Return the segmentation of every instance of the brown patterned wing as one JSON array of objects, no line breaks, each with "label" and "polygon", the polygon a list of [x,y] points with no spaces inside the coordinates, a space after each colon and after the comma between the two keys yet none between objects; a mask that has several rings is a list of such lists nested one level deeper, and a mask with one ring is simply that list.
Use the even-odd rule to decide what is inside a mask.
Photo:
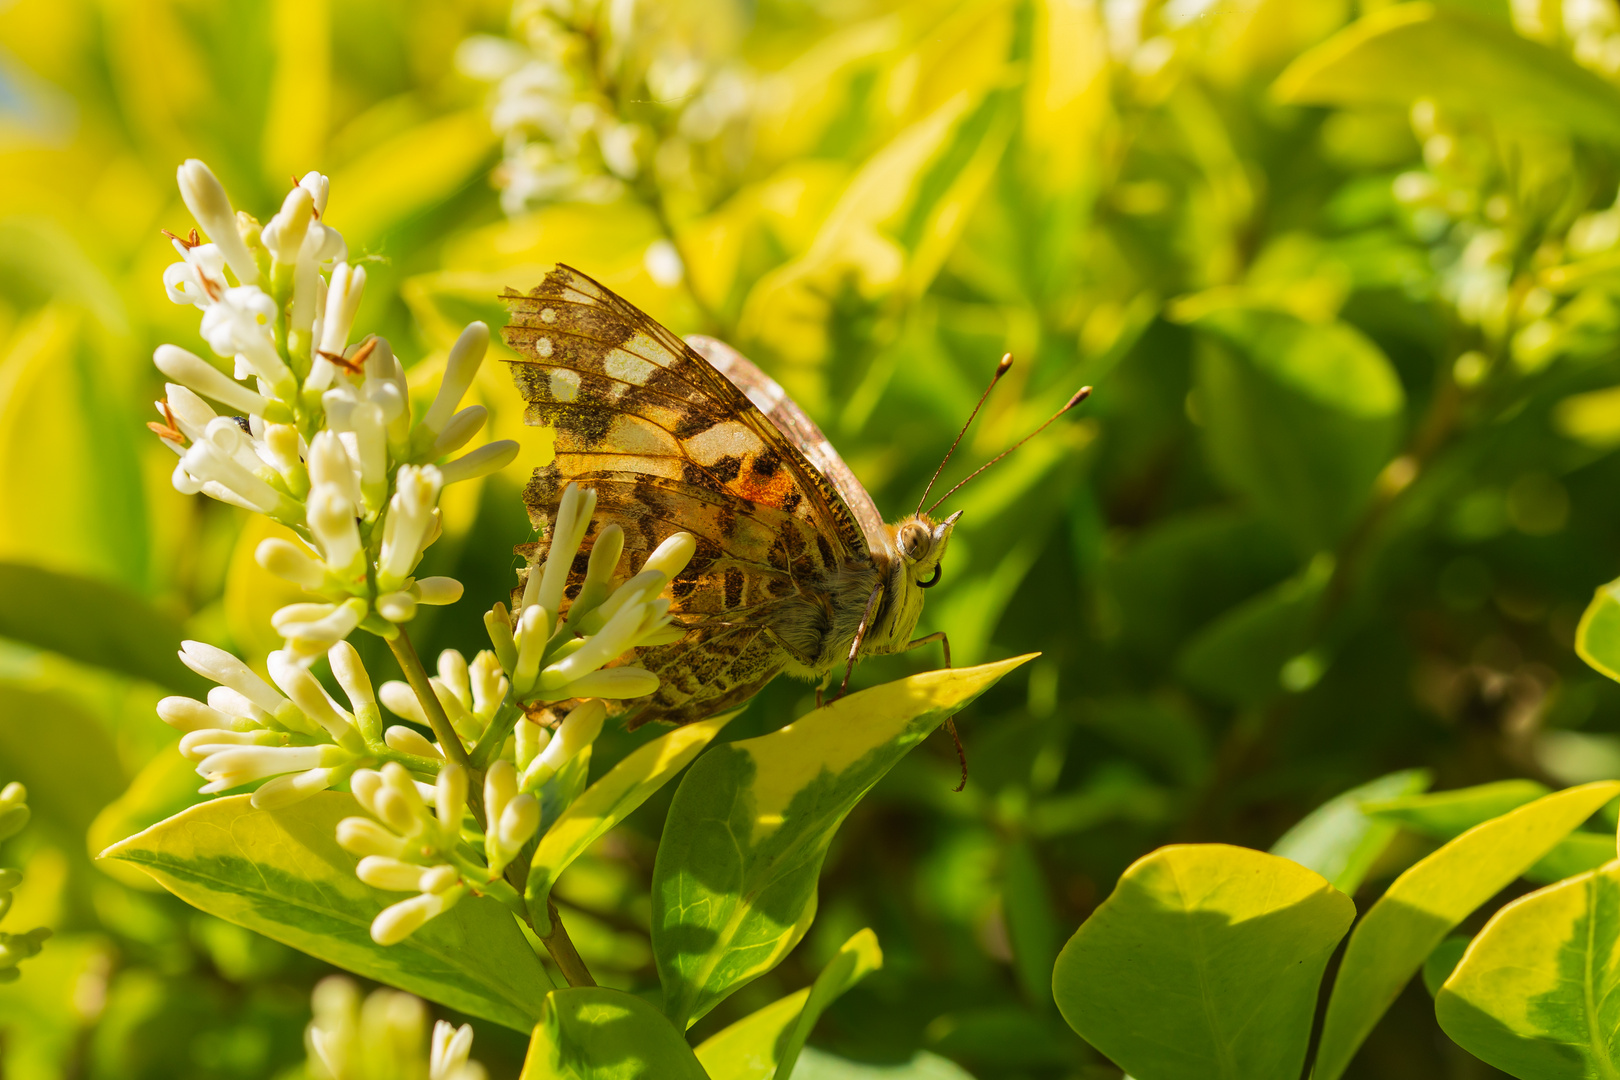
[{"label": "brown patterned wing", "polygon": [[[599,497],[593,530],[610,522],[621,525],[627,542],[617,573],[626,577],[664,538],[683,529],[697,536],[699,550],[689,566],[671,585],[672,612],[691,630],[680,643],[642,651],[637,660],[660,675],[661,687],[636,718],[683,722],[700,718],[748,697],[797,656],[768,627],[781,604],[823,603],[819,586],[841,563],[870,564],[864,526],[835,486],[730,380],[667,330],[596,281],[560,265],[530,294],[505,293],[513,317],[502,335],[521,358],[512,364],[514,380],[529,404],[525,421],[556,430],[556,459],[535,472],[524,499],[541,538],[549,538],[555,506],[568,481],[596,488]],[[576,595],[587,557],[582,552],[572,569],[568,596]],[[532,561],[545,555],[538,548],[527,553]]]},{"label": "brown patterned wing", "polygon": [[729,344],[706,335],[688,335],[685,343],[706,359],[745,395],[836,489],[854,515],[862,530],[868,549],[873,552],[886,552],[890,545],[884,521],[871,496],[819,428],[780,385]]}]

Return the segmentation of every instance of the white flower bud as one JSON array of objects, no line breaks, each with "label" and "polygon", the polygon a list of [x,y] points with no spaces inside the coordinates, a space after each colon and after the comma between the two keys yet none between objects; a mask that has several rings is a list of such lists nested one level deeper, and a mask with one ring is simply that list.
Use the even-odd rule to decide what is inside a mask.
[{"label": "white flower bud", "polygon": [[460,880],[460,876],[453,866],[445,864],[432,867],[423,873],[419,882],[419,888],[425,893],[442,893],[458,884]]},{"label": "white flower bud", "polygon": [[583,676],[556,691],[557,698],[600,698],[613,700],[639,697],[654,692],[660,684],[659,677],[640,667],[627,666],[601,669]]},{"label": "white flower bud", "polygon": [[[311,486],[332,485],[338,488],[353,506],[358,507],[363,501],[359,471],[336,430],[324,430],[317,433],[311,442],[309,454],[309,473]],[[329,411],[328,420],[332,424],[333,416]],[[335,392],[329,392],[327,398],[331,397]]]},{"label": "white flower bud", "polygon": [[251,284],[258,280],[258,268],[237,230],[236,215],[222,186],[206,164],[196,159],[189,159],[177,169],[177,181],[184,202],[208,238],[217,246],[241,284]]},{"label": "white flower bud", "polygon": [[442,913],[459,898],[459,894],[425,893],[388,907],[375,918],[371,926],[371,938],[380,945],[391,945],[403,940],[432,918]]},{"label": "white flower bud", "polygon": [[515,460],[520,448],[517,442],[510,440],[499,440],[485,445],[440,466],[444,484],[449,484],[482,477],[497,472]]},{"label": "white flower bud", "polygon": [[606,716],[606,707],[601,701],[593,699],[585,702],[571,711],[562,721],[549,744],[536,760],[554,771],[559,770],[570,761],[582,750],[593,743],[601,732]]},{"label": "white flower bud", "polygon": [[409,576],[430,537],[435,525],[435,513],[443,476],[435,466],[402,466],[396,474],[395,493],[389,504],[377,568],[377,585],[383,591],[393,591]]},{"label": "white flower bud", "polygon": [[280,776],[270,780],[255,791],[250,798],[251,805],[256,809],[275,809],[294,804],[322,790],[328,789],[336,778],[335,770],[328,768],[317,768],[298,773]]},{"label": "white flower bud", "polygon": [[399,858],[410,850],[410,843],[369,818],[349,817],[340,821],[336,831],[337,842],[345,850],[359,856],[378,855]]},{"label": "white flower bud", "polygon": [[364,883],[372,887],[388,891],[415,892],[420,891],[420,885],[425,872],[423,867],[385,856],[369,855],[361,859],[356,869],[356,876]]},{"label": "white flower bud", "polygon": [[364,290],[366,276],[363,268],[350,266],[346,263],[339,263],[332,271],[328,287],[321,340],[319,346],[321,352],[341,356],[345,350]]},{"label": "white flower bud", "polygon": [[197,765],[197,773],[211,781],[201,790],[205,793],[214,793],[284,773],[313,769],[343,762],[348,757],[340,748],[328,745],[298,747],[254,746],[230,746],[208,755]]},{"label": "white flower bud", "polygon": [[536,603],[525,608],[519,621],[519,632],[517,636],[517,656],[512,678],[514,687],[520,695],[526,695],[534,686],[545,648],[550,636],[552,622],[549,611]]},{"label": "white flower bud", "polygon": [[357,651],[352,645],[345,641],[334,644],[327,654],[330,666],[335,678],[349,699],[352,709],[357,713],[374,708],[376,703],[372,683]]},{"label": "white flower bud", "polygon": [[648,558],[642,568],[643,572],[656,571],[661,572],[667,578],[672,580],[688,565],[696,550],[696,539],[691,533],[682,531],[675,533],[663,541]]},{"label": "white flower bud", "polygon": [[456,579],[444,575],[417,579],[414,586],[417,602],[423,604],[433,606],[443,606],[453,604],[460,600],[464,591],[464,585]]},{"label": "white flower bud", "polygon": [[489,832],[493,833],[506,806],[518,793],[516,770],[510,761],[499,759],[486,771],[484,792],[486,821]]},{"label": "white flower bud", "polygon": [[467,326],[451,349],[446,364],[445,373],[434,401],[423,418],[422,425],[436,437],[442,432],[471,384],[484,357],[489,341],[489,330],[486,324],[475,321]]},{"label": "white flower bud", "polygon": [[272,678],[300,710],[320,724],[334,739],[341,739],[353,732],[353,718],[336,705],[313,675],[286,650],[279,650],[269,653],[266,663]]},{"label": "white flower bud", "polygon": [[633,645],[641,629],[648,605],[638,602],[625,605],[596,633],[587,638],[584,644],[562,659],[546,668],[541,674],[539,684],[541,688],[548,691],[576,681],[620,656]]},{"label": "white flower bud", "polygon": [[414,618],[418,604],[416,597],[409,592],[397,591],[380,595],[376,602],[376,610],[383,619],[395,623],[407,622]]},{"label": "white flower bud", "polygon": [[403,725],[392,725],[384,732],[384,741],[389,747],[400,752],[442,761],[443,756],[434,744],[414,729]]},{"label": "white flower bud", "polygon": [[552,735],[551,730],[539,724],[531,722],[525,718],[517,723],[515,733],[517,767],[525,772],[538,755],[550,742]]},{"label": "white flower bud", "polygon": [[515,854],[537,831],[540,820],[540,804],[532,795],[521,794],[514,797],[503,810],[499,820],[498,833],[501,850]]},{"label": "white flower bud", "polygon": [[267,713],[274,714],[288,704],[287,700],[275,691],[239,659],[216,647],[202,642],[185,640],[178,656],[192,671],[222,686],[233,690]]},{"label": "white flower bud", "polygon": [[598,629],[616,614],[627,603],[644,601],[661,593],[670,581],[660,570],[644,570],[620,586],[592,615],[591,619],[584,624],[588,632]]},{"label": "white flower bud", "polygon": [[246,745],[282,745],[285,740],[276,733],[260,729],[241,731],[232,729],[215,728],[190,731],[182,737],[178,746],[179,753],[188,760],[199,762],[216,752],[233,746]]},{"label": "white flower bud", "polygon": [[299,181],[299,185],[309,191],[312,197],[315,209],[317,215],[325,215],[329,197],[330,183],[328,177],[315,171],[309,171]]},{"label": "white flower bud", "polygon": [[429,1080],[466,1080],[462,1071],[467,1064],[474,1034],[470,1024],[464,1024],[458,1029],[446,1021],[440,1020],[435,1023],[432,1036],[429,1075]]},{"label": "white flower bud", "polygon": [[[191,441],[203,438],[208,425],[218,414],[197,394],[179,383],[165,383],[165,392],[169,410],[181,432]],[[226,378],[210,365],[193,356],[198,363],[204,363],[206,367],[221,379]],[[158,413],[164,414],[162,403],[158,403]],[[226,379],[230,386],[241,388],[238,384]],[[170,346],[160,348],[176,348]]]},{"label": "white flower bud", "polygon": [[363,617],[366,606],[364,600],[354,599],[340,605],[311,603],[300,603],[284,606],[272,614],[271,623],[275,631],[290,642],[320,646],[320,652],[346,638],[356,628]]},{"label": "white flower bud", "polygon": [[167,377],[195,392],[248,415],[262,415],[268,403],[267,399],[236,382],[201,358],[177,346],[166,344],[158,347],[154,354],[154,365]]},{"label": "white flower bud", "polygon": [[454,452],[471,440],[483,427],[487,421],[488,411],[483,405],[473,405],[461,410],[453,415],[435,441],[431,451],[434,456],[440,456]]},{"label": "white flower bud", "polygon": [[506,697],[509,688],[498,658],[494,652],[486,649],[476,655],[469,669],[469,680],[474,712],[486,716],[493,713]]},{"label": "white flower bud", "polygon": [[[216,686],[207,693],[208,706],[236,720],[231,725],[239,731],[248,727],[270,726],[272,714],[260,708],[242,694],[225,686]],[[289,703],[283,702],[283,707],[277,715],[291,715],[297,712]],[[319,729],[310,723],[308,733],[316,733]]]},{"label": "white flower bud", "polygon": [[290,266],[297,262],[314,214],[314,201],[309,191],[300,186],[292,189],[285,198],[281,209],[263,230],[261,240],[277,262]]},{"label": "white flower bud", "polygon": [[419,725],[428,726],[427,718],[414,691],[407,683],[397,680],[391,680],[382,684],[378,689],[379,698],[384,706],[395,715]]},{"label": "white flower bud", "polygon": [[202,440],[192,444],[182,457],[182,465],[190,475],[204,482],[204,491],[211,491],[210,483],[235,497],[227,500],[268,516],[292,519],[298,517],[296,504],[243,466],[211,440]]},{"label": "white flower bud", "polygon": [[590,552],[585,580],[586,585],[597,584],[603,586],[609,585],[624,548],[624,536],[622,528],[616,524],[610,524],[599,533],[594,542]]},{"label": "white flower bud", "polygon": [[359,465],[360,482],[366,507],[373,509],[380,505],[387,488],[387,449],[385,421],[382,408],[374,402],[367,401],[356,404],[350,416]]},{"label": "white flower bud", "polygon": [[[531,567],[529,585],[525,588],[524,605],[538,604],[551,614],[559,611],[572,561],[583,539],[596,503],[595,489],[581,489],[571,482],[565,488],[554,519],[548,556],[536,590],[534,586],[535,573]],[[548,622],[547,633],[552,629],[552,623]]]},{"label": "white flower bud", "polygon": [[336,484],[318,484],[313,488],[306,502],[305,516],[311,531],[322,551],[326,564],[338,573],[346,575],[357,571],[364,554],[355,517],[355,507]]},{"label": "white flower bud", "polygon": [[447,763],[440,771],[436,781],[436,802],[435,811],[442,829],[451,842],[459,831],[466,804],[468,788],[468,775],[466,769],[455,763]]},{"label": "white flower bud", "polygon": [[198,701],[185,697],[171,696],[161,699],[157,705],[158,716],[167,724],[184,733],[213,729],[230,729],[231,717]]}]

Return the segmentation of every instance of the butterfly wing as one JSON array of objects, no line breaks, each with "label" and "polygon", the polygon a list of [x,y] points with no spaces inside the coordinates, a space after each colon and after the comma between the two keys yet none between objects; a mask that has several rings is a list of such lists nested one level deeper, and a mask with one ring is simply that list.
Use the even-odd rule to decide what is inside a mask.
[{"label": "butterfly wing", "polygon": [[[684,529],[697,537],[697,554],[670,587],[671,610],[690,631],[681,642],[640,651],[638,660],[661,678],[660,690],[638,710],[638,718],[682,722],[703,717],[749,696],[790,662],[807,660],[771,629],[773,612],[787,604],[824,603],[818,585],[842,565],[871,565],[865,525],[835,485],[733,382],[669,331],[593,279],[559,265],[530,294],[505,293],[512,317],[502,336],[520,356],[511,366],[519,390],[529,402],[525,420],[556,431],[556,458],[535,472],[523,495],[532,521],[546,538],[561,490],[569,481],[596,488],[598,500],[593,530],[610,522],[620,524],[627,542],[617,573],[624,577],[670,534]],[[587,558],[582,552],[571,569],[568,598],[577,595]],[[536,548],[529,556],[537,566],[545,554]]]},{"label": "butterfly wing", "polygon": [[707,360],[744,394],[834,487],[855,517],[870,552],[888,551],[890,543],[883,519],[870,495],[819,428],[782,387],[734,348],[720,340],[702,335],[689,335],[684,341]]}]

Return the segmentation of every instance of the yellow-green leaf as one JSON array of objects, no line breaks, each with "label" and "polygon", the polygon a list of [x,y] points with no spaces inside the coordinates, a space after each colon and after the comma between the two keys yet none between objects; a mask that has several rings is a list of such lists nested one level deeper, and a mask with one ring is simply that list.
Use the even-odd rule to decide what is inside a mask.
[{"label": "yellow-green leaf", "polygon": [[1611,864],[1521,898],[1501,909],[1480,932],[1435,998],[1436,1017],[1444,1031],[1468,1052],[1515,1077],[1612,1079],[1620,1075],[1614,1040],[1620,980],[1620,862]]},{"label": "yellow-green leaf", "polygon": [[846,696],[771,734],[716,747],[689,771],[674,796],[654,870],[652,937],[668,1015],[683,1029],[736,989],[774,967],[803,936],[815,912],[817,877],[834,833],[850,810],[894,764],[941,723],[1031,656],[1025,656],[970,668],[928,672]]},{"label": "yellow-green leaf", "polygon": [[1420,98],[1432,99],[1443,109],[1477,113],[1511,126],[1571,133],[1612,143],[1620,140],[1620,90],[1563,54],[1520,36],[1507,23],[1428,3],[1395,4],[1366,17],[1293,62],[1275,84],[1275,94],[1283,101],[1299,104],[1362,105],[1407,105]]},{"label": "yellow-green leaf", "polygon": [[1566,836],[1620,792],[1620,782],[1607,781],[1553,793],[1471,829],[1403,873],[1368,912],[1350,938],[1328,1006],[1315,1068],[1316,1080],[1338,1080],[1362,1042],[1426,958],[1456,925],[1554,848]]},{"label": "yellow-green leaf", "polygon": [[737,713],[732,712],[675,729],[635,750],[582,792],[547,829],[533,857],[525,896],[538,925],[549,925],[546,902],[559,874],[596,840],[631,813],[689,763]]},{"label": "yellow-green leaf", "polygon": [[533,1027],[551,983],[508,909],[492,900],[468,897],[396,946],[379,946],[369,936],[370,923],[382,908],[403,898],[402,894],[382,892],[361,883],[353,872],[357,860],[336,844],[337,823],[358,808],[349,794],[325,792],[278,810],[253,810],[246,795],[218,799],[192,808],[113,846],[101,855],[139,866],[175,895],[201,909],[371,979],[393,985],[455,1009],[524,1031]]},{"label": "yellow-green leaf", "polygon": [[838,997],[883,963],[875,933],[866,928],[849,939],[818,976],[812,986],[786,996],[716,1033],[697,1048],[697,1057],[712,1080],[788,1080],[819,1017]]},{"label": "yellow-green leaf", "polygon": [[1620,581],[1614,581],[1597,589],[1593,599],[1586,609],[1577,627],[1575,646],[1578,655],[1593,668],[1612,679],[1620,680]]},{"label": "yellow-green leaf", "polygon": [[580,987],[555,990],[545,997],[532,1036],[520,1080],[709,1080],[681,1033],[651,1005],[636,996],[603,987]]},{"label": "yellow-green leaf", "polygon": [[1131,865],[1110,896],[1079,929],[1060,954],[1053,976],[1053,992],[1063,1017],[1087,1041],[1142,1080],[1297,1080],[1304,1061],[1320,979],[1328,959],[1354,917],[1354,904],[1319,875],[1287,859],[1239,847],[1211,844],[1164,847]]}]

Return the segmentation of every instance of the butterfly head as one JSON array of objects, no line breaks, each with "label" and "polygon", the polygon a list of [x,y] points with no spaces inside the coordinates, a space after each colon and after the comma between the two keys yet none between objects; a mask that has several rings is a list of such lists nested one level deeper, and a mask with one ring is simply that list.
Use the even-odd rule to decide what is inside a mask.
[{"label": "butterfly head", "polygon": [[914,514],[894,526],[894,547],[901,558],[911,580],[920,588],[927,589],[938,583],[942,572],[941,562],[955,524],[962,515],[959,511],[939,522],[924,514]]}]

